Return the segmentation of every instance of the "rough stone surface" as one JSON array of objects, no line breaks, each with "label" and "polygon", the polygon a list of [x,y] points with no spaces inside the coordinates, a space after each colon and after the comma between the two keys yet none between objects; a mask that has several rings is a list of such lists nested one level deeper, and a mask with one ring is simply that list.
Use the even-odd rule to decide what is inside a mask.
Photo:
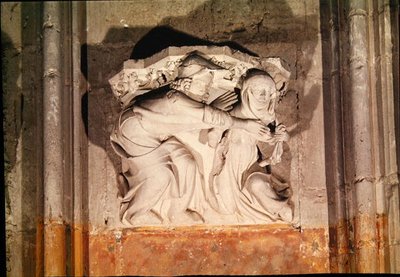
[{"label": "rough stone surface", "polygon": [[129,229],[100,232],[90,235],[89,250],[93,257],[89,264],[89,273],[94,276],[115,275],[207,275],[211,274],[224,275],[282,274],[329,272],[329,267],[327,241],[327,232],[324,228],[306,229],[301,232],[280,225],[267,227],[259,226],[203,227],[164,229]]},{"label": "rough stone surface", "polygon": [[7,273],[11,276],[28,276],[35,271],[36,221],[41,205],[37,206],[41,181],[41,123],[40,118],[41,112],[41,101],[40,97],[41,91],[41,60],[40,33],[40,5],[36,3],[1,3],[2,52],[2,79],[4,150],[6,222],[6,242]]}]

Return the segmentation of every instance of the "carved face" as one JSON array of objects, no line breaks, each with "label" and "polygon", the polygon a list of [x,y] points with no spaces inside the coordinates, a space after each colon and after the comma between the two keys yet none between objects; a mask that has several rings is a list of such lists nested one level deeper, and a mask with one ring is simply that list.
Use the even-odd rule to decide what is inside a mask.
[{"label": "carved face", "polygon": [[275,84],[272,79],[268,78],[269,79],[264,79],[263,82],[255,82],[254,85],[250,85],[249,89],[255,99],[261,103],[268,103],[276,91],[275,86]]},{"label": "carved face", "polygon": [[259,76],[254,76],[245,81],[244,89],[248,91],[250,103],[249,104],[256,107],[258,109],[263,107],[267,107],[270,102],[275,98],[276,94],[276,88],[273,79],[268,76],[264,75],[257,75]]},{"label": "carved face", "polygon": [[277,93],[275,83],[272,78],[266,75],[258,75],[247,78],[243,85],[241,98],[245,109],[259,119],[266,122],[270,122],[274,120],[275,114],[275,103]]}]

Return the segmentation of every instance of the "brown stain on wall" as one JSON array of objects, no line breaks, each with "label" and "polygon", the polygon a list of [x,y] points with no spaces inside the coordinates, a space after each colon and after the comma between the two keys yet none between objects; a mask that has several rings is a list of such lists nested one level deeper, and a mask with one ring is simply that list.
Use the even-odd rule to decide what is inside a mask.
[{"label": "brown stain on wall", "polygon": [[62,276],[66,274],[66,228],[65,224],[53,221],[45,222],[44,229],[44,276]]},{"label": "brown stain on wall", "polygon": [[378,259],[377,250],[377,235],[374,229],[367,227],[372,225],[376,226],[377,222],[375,217],[367,214],[360,214],[353,218],[354,224],[354,246],[355,260],[356,272],[363,273],[375,273],[377,268],[377,257]]},{"label": "brown stain on wall", "polygon": [[349,226],[348,220],[344,219],[340,219],[342,220],[339,220],[337,226],[336,225],[337,231],[337,251],[338,271],[339,273],[348,272],[350,272],[350,268],[349,253],[350,253],[348,241],[349,239],[348,230],[348,224]]},{"label": "brown stain on wall", "polygon": [[330,246],[330,272],[335,273],[343,273],[350,272],[350,260],[349,235],[348,228],[349,224],[348,220],[344,219],[339,219],[336,224],[332,224],[329,226],[330,232],[329,242]]},{"label": "brown stain on wall", "polygon": [[72,234],[72,271],[75,276],[87,276],[86,266],[87,268],[87,259],[88,255],[87,250],[88,237],[87,226],[83,224],[74,224]]},{"label": "brown stain on wall", "polygon": [[115,240],[113,235],[114,234],[110,233],[106,235],[93,235],[89,237],[89,251],[90,255],[89,260],[89,267],[90,275],[104,276],[117,275],[116,270],[115,272],[116,267],[115,246]]},{"label": "brown stain on wall", "polygon": [[[331,272],[336,273],[355,272],[374,273],[387,273],[390,267],[390,262],[388,258],[388,216],[385,214],[377,214],[374,216],[364,214],[354,218],[350,221],[344,219],[338,220],[338,224],[329,227],[334,230],[334,235],[330,237],[330,244],[334,246],[330,250],[330,256]],[[360,233],[359,230],[365,230],[368,224],[374,224],[376,227],[376,232],[368,232]],[[377,263],[376,271],[372,267],[373,263]],[[354,231],[349,233],[348,228]],[[348,243],[350,239],[350,245]]]},{"label": "brown stain on wall", "polygon": [[[328,230],[324,228],[307,228],[300,231],[284,224],[270,225],[206,227],[202,226],[167,228],[155,227],[93,231],[89,233],[86,225],[76,224],[73,229],[73,271],[76,276],[89,275],[93,276],[124,275],[198,275],[221,274],[225,275],[248,274],[297,274],[331,272],[341,267],[349,268],[351,249],[338,247],[335,254],[329,252],[328,237]],[[56,276],[65,274],[66,262],[65,225],[51,220],[44,225],[39,219],[37,225],[36,276]],[[379,261],[379,272],[386,272],[388,262],[384,253],[388,251],[387,240],[387,215],[377,215],[376,219],[368,217],[353,219],[355,224],[377,224],[377,235],[367,238],[355,233],[355,255],[357,268],[367,268],[369,263]],[[357,249],[362,247],[362,253],[370,251],[377,254],[361,260]],[[335,228],[342,229],[346,228],[346,220],[341,220]],[[343,232],[338,232],[337,241],[346,239]],[[88,249],[84,247],[89,240]]]},{"label": "brown stain on wall", "polygon": [[388,216],[385,214],[377,214],[376,222],[377,236],[378,266],[378,272],[385,273],[383,272],[387,272],[390,268],[390,260],[388,259],[389,255],[388,253],[389,251],[387,242],[389,241],[388,234]]},{"label": "brown stain on wall", "polygon": [[43,269],[44,261],[44,229],[43,220],[41,219],[37,219],[36,228],[36,244],[35,253],[36,259],[35,276],[38,277],[43,276],[44,268]]},{"label": "brown stain on wall", "polygon": [[126,229],[114,231],[97,232],[90,235],[89,248],[90,257],[89,262],[89,273],[93,276],[116,275],[189,275],[227,274],[231,275],[240,274],[285,274],[329,272],[329,260],[328,231],[323,228],[307,229],[300,231],[287,226],[254,226],[245,226],[213,228],[199,227],[184,227],[169,229],[156,228]]}]

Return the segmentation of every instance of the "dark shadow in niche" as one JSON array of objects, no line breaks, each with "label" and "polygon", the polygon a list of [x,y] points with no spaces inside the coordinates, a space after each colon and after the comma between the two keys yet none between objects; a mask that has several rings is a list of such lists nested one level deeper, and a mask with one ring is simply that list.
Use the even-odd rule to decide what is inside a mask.
[{"label": "dark shadow in niche", "polygon": [[[39,36],[42,3],[15,3],[1,8],[10,9],[12,20],[21,29],[12,30],[13,34],[20,34],[21,40],[16,46],[10,36],[2,30],[1,35],[2,69],[2,109],[4,117],[3,122],[3,159],[2,166],[4,166],[4,197],[2,197],[2,208],[6,208],[4,215],[12,215],[8,219],[10,224],[16,224],[15,228],[11,228],[10,238],[18,242],[15,247],[11,246],[11,251],[18,255],[21,263],[21,269],[13,269],[25,276],[29,276],[35,271],[42,275],[42,268],[35,268],[42,263],[43,257],[36,255],[35,250],[40,241],[35,238],[41,236],[39,227],[43,216],[43,202],[40,198],[43,194],[42,167],[42,111],[41,86],[42,70],[41,65],[42,57]],[[20,11],[20,22],[15,22],[18,8]],[[10,174],[15,174],[19,177],[12,176],[10,183],[6,183]],[[8,258],[8,254],[5,250],[4,259]],[[10,196],[10,191],[15,192]],[[17,188],[19,194],[15,194]],[[21,206],[17,203],[21,201]],[[36,256],[36,260],[31,258]]]},{"label": "dark shadow in niche", "polygon": [[[390,0],[390,12],[391,30],[392,42],[393,46],[392,51],[392,64],[393,76],[400,76],[399,69],[400,66],[399,61],[399,32],[400,20],[399,11],[400,7],[398,1]],[[394,98],[394,108],[395,130],[395,138],[400,138],[400,99],[399,82],[399,78],[393,78]],[[400,172],[400,139],[396,139],[396,151],[398,172]],[[400,189],[399,192],[400,195]]]},{"label": "dark shadow in niche", "polygon": [[[1,158],[1,171],[4,172],[3,179],[3,184],[4,184],[0,193],[1,215],[0,221],[6,222],[6,213],[11,212],[11,199],[9,193],[9,185],[7,182],[7,178],[16,162],[16,146],[17,141],[16,139],[20,132],[20,128],[12,128],[10,120],[7,118],[9,110],[12,106],[10,104],[12,89],[17,87],[17,74],[9,74],[9,72],[17,72],[19,62],[10,62],[10,56],[14,56],[16,60],[20,59],[14,44],[9,36],[5,32],[1,31],[1,53],[2,75],[2,85],[0,102],[1,104],[3,116],[3,127],[1,131],[1,142],[0,149],[3,150]],[[2,249],[6,249],[6,224],[4,224],[1,229],[1,243]],[[7,249],[3,255],[2,271],[7,272],[6,262],[8,259],[8,252]],[[18,122],[15,122],[16,127]]]},{"label": "dark shadow in niche", "polygon": [[[319,22],[318,15],[304,15],[295,16],[290,7],[285,1],[249,1],[230,8],[229,13],[240,13],[247,8],[260,15],[258,19],[249,19],[248,25],[238,27],[226,25],[226,29],[217,33],[214,29],[206,35],[204,24],[210,25],[207,19],[213,20],[219,16],[224,23],[225,10],[218,11],[218,6],[223,7],[226,1],[218,0],[216,1],[207,1],[185,16],[169,17],[162,19],[158,26],[141,27],[113,28],[109,29],[102,43],[91,45],[83,45],[81,51],[86,54],[86,63],[82,63],[82,72],[86,77],[91,89],[82,97],[82,102],[87,104],[87,109],[82,109],[82,114],[89,140],[93,144],[103,148],[112,162],[116,172],[120,171],[120,158],[112,150],[109,139],[113,124],[120,110],[119,104],[113,97],[108,81],[113,76],[121,70],[123,62],[128,59],[140,59],[148,57],[170,46],[211,45],[221,46],[225,45],[248,54],[258,56],[250,47],[243,47],[255,43],[268,45],[272,43],[277,44],[281,43],[294,45],[297,57],[287,62],[294,71],[292,75],[296,82],[296,87],[289,87],[289,91],[282,101],[279,110],[282,114],[282,121],[288,128],[292,137],[308,129],[315,110],[320,100],[320,88],[315,86],[307,92],[304,91],[305,79],[313,62],[313,55],[318,42]],[[288,162],[281,165],[284,172],[284,179],[290,176],[291,154]],[[301,109],[303,116],[299,116],[299,108],[303,105],[308,109]],[[190,33],[181,32],[177,29],[190,29]],[[303,55],[306,48],[308,55]]]},{"label": "dark shadow in niche", "polygon": [[[341,124],[336,121],[341,120],[341,110],[339,114],[336,108],[342,108],[337,106],[339,100],[338,96],[340,96],[339,91],[332,91],[331,88],[332,56],[333,47],[330,33],[331,31],[330,26],[334,27],[336,23],[333,19],[331,24],[329,24],[329,20],[331,17],[331,8],[328,2],[320,4],[320,5],[322,51],[324,59],[323,60],[323,76],[324,110],[325,141],[326,145],[330,145],[330,147],[325,147],[326,165],[327,193],[330,198],[328,202],[329,239],[329,245],[332,256],[338,256],[337,243],[337,230],[338,216],[336,212],[337,208],[340,204],[337,199],[338,189],[340,185],[344,186],[343,179],[339,180],[341,168],[337,163],[338,161],[338,155],[341,155],[341,151],[338,152],[337,146],[338,136],[342,131],[336,127],[341,128]],[[332,260],[331,269],[335,262],[336,261]],[[332,77],[334,78],[338,76],[337,75]],[[336,93],[337,97],[333,94]]]},{"label": "dark shadow in niche", "polygon": [[38,257],[41,261],[30,258],[35,256],[36,247],[38,243],[43,243],[36,240],[36,236],[41,234],[42,231],[38,223],[42,219],[44,208],[43,170],[43,142],[42,138],[43,130],[43,117],[42,82],[42,47],[40,39],[43,4],[39,2],[25,2],[21,4],[21,35],[22,41],[21,64],[21,75],[22,101],[21,112],[22,116],[21,123],[22,130],[21,134],[22,146],[22,211],[22,225],[24,229],[23,236],[25,254],[22,265],[25,274],[29,276],[38,264],[41,267],[36,271],[41,273],[44,257]]},{"label": "dark shadow in niche", "polygon": [[233,41],[214,42],[196,37],[174,29],[169,26],[159,26],[152,29],[136,43],[131,54],[130,59],[143,59],[151,56],[171,46],[179,47],[184,46],[227,46],[234,50],[236,50],[248,54],[252,56],[258,56],[257,54],[244,47],[237,43]]},{"label": "dark shadow in niche", "polygon": [[[82,180],[81,189],[82,197],[81,219],[83,235],[82,241],[83,245],[82,249],[83,263],[83,275],[89,275],[89,204],[88,169],[89,163],[88,159],[89,155],[88,138],[88,92],[85,91],[86,87],[85,81],[87,81],[87,71],[88,73],[87,64],[87,44],[82,44],[80,50],[80,62],[81,72],[86,80],[80,80],[84,86],[82,86],[80,93],[82,94],[81,101],[81,111],[82,123],[85,133],[80,135],[83,143],[81,150],[81,176]],[[80,10],[81,17],[79,27],[80,25],[79,37],[81,42],[85,42],[87,38],[87,34],[86,30],[87,22],[86,14],[87,10],[85,3],[81,3]]]}]

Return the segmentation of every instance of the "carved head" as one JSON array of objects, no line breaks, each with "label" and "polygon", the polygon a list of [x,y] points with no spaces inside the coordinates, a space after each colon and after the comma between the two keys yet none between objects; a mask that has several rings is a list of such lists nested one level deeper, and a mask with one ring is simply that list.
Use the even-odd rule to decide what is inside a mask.
[{"label": "carved head", "polygon": [[195,101],[207,103],[210,97],[212,98],[216,95],[218,96],[227,91],[234,88],[235,82],[231,80],[225,80],[225,76],[230,75],[230,71],[222,66],[225,63],[217,61],[215,57],[210,58],[199,52],[195,51],[190,53],[184,58],[178,68],[178,78],[171,84],[171,88],[182,92]]},{"label": "carved head", "polygon": [[241,92],[241,97],[243,108],[257,118],[268,122],[275,120],[275,106],[278,94],[275,83],[271,76],[267,72],[260,71],[255,74],[248,74],[244,80]]}]

